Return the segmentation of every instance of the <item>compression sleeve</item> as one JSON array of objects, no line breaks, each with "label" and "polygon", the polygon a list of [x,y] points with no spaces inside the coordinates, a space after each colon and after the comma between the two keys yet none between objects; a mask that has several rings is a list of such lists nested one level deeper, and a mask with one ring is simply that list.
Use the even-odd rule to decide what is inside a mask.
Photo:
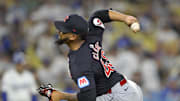
[{"label": "compression sleeve", "polygon": [[91,15],[91,19],[96,18],[96,17],[101,19],[103,23],[111,22],[112,21],[109,16],[109,10],[99,10],[95,12],[94,12],[92,16]]}]

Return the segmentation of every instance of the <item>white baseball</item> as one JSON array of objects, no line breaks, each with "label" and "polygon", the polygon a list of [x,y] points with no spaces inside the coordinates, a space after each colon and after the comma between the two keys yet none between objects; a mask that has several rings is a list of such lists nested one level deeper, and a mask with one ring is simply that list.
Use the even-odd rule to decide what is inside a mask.
[{"label": "white baseball", "polygon": [[136,22],[132,24],[131,24],[130,28],[134,31],[139,31],[140,29],[140,24]]}]

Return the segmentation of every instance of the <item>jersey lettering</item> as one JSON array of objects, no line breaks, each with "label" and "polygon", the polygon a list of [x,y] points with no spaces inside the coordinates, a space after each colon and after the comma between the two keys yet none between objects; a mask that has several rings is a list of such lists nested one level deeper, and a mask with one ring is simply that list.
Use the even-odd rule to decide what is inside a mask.
[{"label": "jersey lettering", "polygon": [[105,55],[104,49],[103,51],[99,44],[99,42],[94,43],[96,44],[90,44],[89,46],[93,51],[92,50],[92,55],[94,59],[100,61],[100,62],[104,69],[104,72],[107,78],[109,78],[111,74],[111,73],[115,71],[113,68],[114,68]]}]

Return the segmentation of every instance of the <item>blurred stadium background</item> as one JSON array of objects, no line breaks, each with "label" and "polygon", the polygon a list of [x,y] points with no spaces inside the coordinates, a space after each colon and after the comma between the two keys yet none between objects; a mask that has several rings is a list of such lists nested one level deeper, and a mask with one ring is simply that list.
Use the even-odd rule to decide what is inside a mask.
[{"label": "blurred stadium background", "polygon": [[[70,92],[76,92],[77,88],[72,82],[69,76],[68,69],[67,52],[68,50],[66,46],[57,47],[54,43],[55,38],[57,37],[55,29],[52,22],[57,19],[62,20],[66,16],[72,13],[76,13],[83,16],[88,19],[89,15],[91,15],[93,11],[100,9],[107,9],[112,8],[119,11],[136,16],[140,20],[142,31],[135,34],[123,23],[114,22],[106,25],[106,30],[104,34],[104,39],[103,43],[106,53],[118,71],[124,74],[129,78],[137,83],[142,87],[144,95],[144,101],[180,101],[180,0],[0,0],[0,87],[2,86],[1,79],[6,71],[15,67],[12,58],[15,51],[22,51],[25,53],[26,61],[26,69],[30,71],[33,74],[37,84],[38,85],[44,82],[50,82],[57,88],[60,90]],[[39,96],[39,101],[48,101]]]}]

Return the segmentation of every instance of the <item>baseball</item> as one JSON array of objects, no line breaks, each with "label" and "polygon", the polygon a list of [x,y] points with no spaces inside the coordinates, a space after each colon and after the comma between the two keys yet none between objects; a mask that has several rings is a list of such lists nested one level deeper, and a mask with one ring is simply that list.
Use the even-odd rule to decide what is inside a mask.
[{"label": "baseball", "polygon": [[139,31],[140,30],[140,26],[139,23],[135,22],[136,23],[131,24],[130,28],[134,31]]}]

